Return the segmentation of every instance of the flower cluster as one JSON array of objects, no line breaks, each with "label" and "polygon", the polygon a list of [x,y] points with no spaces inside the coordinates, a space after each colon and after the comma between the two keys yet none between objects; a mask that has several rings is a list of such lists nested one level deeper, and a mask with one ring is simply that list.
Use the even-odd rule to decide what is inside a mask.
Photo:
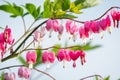
[{"label": "flower cluster", "polygon": [[[61,61],[59,62],[63,61],[63,68],[65,68],[65,61],[69,61],[68,62],[72,60],[74,61],[73,66],[75,69],[76,65],[75,61],[79,58],[81,59],[81,63],[82,65],[86,62],[85,59],[85,55],[84,51],[80,50],[72,51],[74,50],[63,49],[59,49],[58,54],[57,52],[57,57],[58,61]],[[55,53],[53,52],[44,51],[42,55],[42,62],[45,63],[53,63],[55,60]]]},{"label": "flower cluster", "polygon": [[30,69],[26,67],[20,67],[18,70],[18,76],[21,78],[28,79],[29,78],[31,73],[31,69]]},{"label": "flower cluster", "polygon": [[4,80],[16,80],[16,77],[14,72],[10,72],[12,73],[5,73],[4,76]]},{"label": "flower cluster", "polygon": [[8,43],[10,45],[12,45],[14,41],[14,39],[12,37],[11,31],[10,27],[9,29],[7,25],[5,29],[1,34],[0,32],[0,57],[3,58],[3,54],[4,55],[7,48]]},{"label": "flower cluster", "polygon": [[[83,26],[77,26],[76,22],[75,24],[76,21],[72,20],[67,20],[64,26],[62,23],[60,23],[58,19],[49,19],[46,23],[46,32],[47,30],[50,34],[49,35],[50,38],[53,31],[58,33],[58,38],[60,41],[64,30],[68,33],[68,38],[71,39],[72,37],[73,41],[76,41],[78,34],[81,40],[82,39],[84,44],[85,42],[86,44],[86,38],[90,38],[91,40],[93,39],[92,34],[100,34],[102,39],[103,37],[103,32],[107,30],[108,30],[108,31],[111,35],[111,24],[113,19],[114,28],[115,26],[115,28],[117,27],[118,29],[118,23],[120,20],[120,11],[115,10],[111,10],[111,14],[109,14],[98,20],[92,20],[84,22]],[[37,35],[41,35],[42,35],[42,39],[43,37],[43,32],[45,35],[45,28],[41,33],[37,33]],[[36,36],[35,37],[35,39],[38,39],[38,37]],[[41,37],[39,36],[39,40]],[[36,32],[35,34],[36,35]]]}]

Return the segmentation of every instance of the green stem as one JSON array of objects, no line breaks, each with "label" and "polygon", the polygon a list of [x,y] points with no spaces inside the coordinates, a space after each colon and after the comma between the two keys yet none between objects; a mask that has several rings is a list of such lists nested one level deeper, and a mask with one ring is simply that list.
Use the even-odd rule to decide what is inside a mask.
[{"label": "green stem", "polygon": [[31,31],[28,35],[20,44],[13,52],[12,55],[10,55],[2,59],[2,62],[12,58],[17,56],[19,54],[15,54],[20,48],[24,43],[32,34],[35,30],[36,30],[41,26],[46,23],[47,20],[46,20],[40,24],[36,27],[35,27],[33,31]]},{"label": "green stem", "polygon": [[24,18],[22,16],[22,19],[24,27],[24,31],[26,32],[26,27]]}]

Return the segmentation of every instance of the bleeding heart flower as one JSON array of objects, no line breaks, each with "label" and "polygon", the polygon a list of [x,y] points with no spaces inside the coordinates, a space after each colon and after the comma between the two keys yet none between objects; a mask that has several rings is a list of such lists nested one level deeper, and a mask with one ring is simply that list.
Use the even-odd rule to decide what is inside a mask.
[{"label": "bleeding heart flower", "polygon": [[34,40],[38,42],[42,41],[44,36],[45,36],[45,27],[41,27],[40,30],[36,30],[34,33]]},{"label": "bleeding heart flower", "polygon": [[5,73],[4,76],[4,80],[16,80],[15,73],[13,72],[11,73]]},{"label": "bleeding heart flower", "polygon": [[107,15],[106,19],[108,31],[111,35],[111,21],[109,15]]},{"label": "bleeding heart flower", "polygon": [[72,20],[68,20],[66,23],[66,32],[69,32],[70,30],[70,25],[71,25],[73,21]]},{"label": "bleeding heart flower", "polygon": [[81,51],[77,50],[75,52],[71,50],[69,52],[70,58],[74,61],[73,65],[74,69],[76,66],[76,62],[75,61],[80,57]]},{"label": "bleeding heart flower", "polygon": [[[42,62],[44,63],[53,63],[55,60],[55,53],[53,52],[44,51],[42,55]],[[49,64],[48,64],[47,68],[49,68]]]},{"label": "bleeding heart flower", "polygon": [[57,56],[58,61],[63,61],[63,68],[65,68],[65,61],[70,61],[71,59],[69,55],[69,50],[61,49],[59,49]]},{"label": "bleeding heart flower", "polygon": [[58,20],[53,20],[53,29],[56,33],[58,30],[59,24]]},{"label": "bleeding heart flower", "polygon": [[5,42],[11,45],[14,43],[14,39],[12,38],[11,29],[9,28],[8,27],[7,25],[4,31],[4,36]]},{"label": "bleeding heart flower", "polygon": [[111,14],[113,21],[115,29],[117,27],[118,28],[120,17],[120,12],[115,10],[111,10]]},{"label": "bleeding heart flower", "polygon": [[31,73],[31,69],[30,69],[26,67],[20,67],[18,70],[18,76],[21,78],[25,79],[29,79]]},{"label": "bleeding heart flower", "polygon": [[84,51],[81,50],[80,53],[81,64],[83,65],[86,61],[85,59],[85,55],[86,55]]},{"label": "bleeding heart flower", "polygon": [[58,38],[60,41],[64,30],[64,28],[62,24],[60,24],[58,28],[58,33],[59,33]]},{"label": "bleeding heart flower", "polygon": [[89,36],[89,31],[88,33],[85,29],[85,27],[80,27],[79,30],[80,39],[81,37],[84,43],[85,45],[86,43],[86,38],[90,37]]},{"label": "bleeding heart flower", "polygon": [[33,64],[37,63],[36,62],[37,56],[35,51],[30,51],[32,52],[28,51],[26,54],[26,60],[29,65],[29,68],[33,68]]}]

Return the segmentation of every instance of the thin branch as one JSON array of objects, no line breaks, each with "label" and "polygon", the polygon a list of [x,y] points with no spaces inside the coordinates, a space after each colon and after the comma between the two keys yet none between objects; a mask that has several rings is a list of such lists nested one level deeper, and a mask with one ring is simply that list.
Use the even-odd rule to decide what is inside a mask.
[{"label": "thin branch", "polygon": [[54,80],[56,80],[54,77],[47,73],[36,68],[32,68],[35,70],[44,74],[48,76]]},{"label": "thin branch", "polygon": [[[111,10],[114,8],[116,8],[120,9],[120,7],[116,6],[110,8],[99,17],[93,20],[90,21],[96,21],[100,19],[104,16]],[[58,19],[67,19],[72,20],[76,22],[84,24],[86,21],[81,21],[69,18],[63,18],[65,17],[61,18],[55,18]]]},{"label": "thin branch", "polygon": [[47,50],[52,48],[61,49],[67,49],[76,47],[80,47],[82,50],[82,47],[80,46],[73,46],[65,47],[61,48],[56,46],[50,46],[52,47],[43,48],[39,48],[35,49],[35,48],[24,49],[23,51],[32,50]]},{"label": "thin branch", "polygon": [[3,67],[5,68],[0,68],[0,71],[6,69],[17,67],[23,66],[25,65],[12,65],[14,66]]},{"label": "thin branch", "polygon": [[30,26],[28,29],[29,31],[30,29],[34,24],[36,21],[36,19]]},{"label": "thin branch", "polygon": [[102,76],[100,75],[92,75],[85,77],[80,79],[80,80],[84,80],[88,78],[95,77],[97,76],[98,77],[102,80],[104,80]]}]

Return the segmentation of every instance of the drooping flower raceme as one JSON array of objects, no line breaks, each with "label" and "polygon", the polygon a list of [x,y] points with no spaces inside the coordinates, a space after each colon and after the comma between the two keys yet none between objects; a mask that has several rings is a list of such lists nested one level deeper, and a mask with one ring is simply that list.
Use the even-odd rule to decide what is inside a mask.
[{"label": "drooping flower raceme", "polygon": [[12,73],[5,73],[4,76],[4,80],[16,80],[16,77],[14,72],[10,72]]},{"label": "drooping flower raceme", "polygon": [[72,36],[73,40],[74,41],[75,41],[77,37],[78,31],[78,29],[75,23],[76,22],[71,21],[73,20],[68,20],[66,23],[66,31],[68,34],[69,40]]},{"label": "drooping flower raceme", "polygon": [[85,58],[86,53],[85,55],[85,52],[82,50],[80,50],[80,55],[81,63],[83,66],[86,61]]},{"label": "drooping flower raceme", "polygon": [[118,28],[118,26],[120,19],[120,11],[114,10],[111,11],[112,20],[113,18],[114,27],[117,28]]},{"label": "drooping flower raceme", "polygon": [[26,67],[20,67],[18,70],[18,75],[20,78],[29,79],[31,73],[31,69],[30,69]]},{"label": "drooping flower raceme", "polygon": [[47,65],[48,63],[47,68],[49,68],[49,63],[53,63],[55,60],[55,53],[51,51],[50,52],[46,51],[44,51],[42,55],[42,61],[43,63],[47,63]]},{"label": "drooping flower raceme", "polygon": [[14,40],[12,37],[11,31],[10,27],[9,29],[7,25],[5,29],[1,34],[0,32],[0,52],[3,59],[3,56],[7,47],[8,44],[11,45],[13,44]]},{"label": "drooping flower raceme", "polygon": [[26,54],[26,60],[29,65],[29,68],[33,68],[33,64],[37,63],[36,62],[37,56],[35,51],[28,51]]},{"label": "drooping flower raceme", "polygon": [[63,68],[65,68],[65,61],[70,61],[71,59],[69,55],[69,50],[61,49],[59,49],[57,56],[58,61],[63,61]]},{"label": "drooping flower raceme", "polygon": [[46,23],[46,30],[49,31],[50,31],[49,37],[51,37],[51,35],[53,31],[57,32],[58,30],[59,24],[58,20],[54,19],[56,20],[49,19]]},{"label": "drooping flower raceme", "polygon": [[60,41],[64,30],[64,28],[62,24],[61,23],[58,27],[58,38]]}]

